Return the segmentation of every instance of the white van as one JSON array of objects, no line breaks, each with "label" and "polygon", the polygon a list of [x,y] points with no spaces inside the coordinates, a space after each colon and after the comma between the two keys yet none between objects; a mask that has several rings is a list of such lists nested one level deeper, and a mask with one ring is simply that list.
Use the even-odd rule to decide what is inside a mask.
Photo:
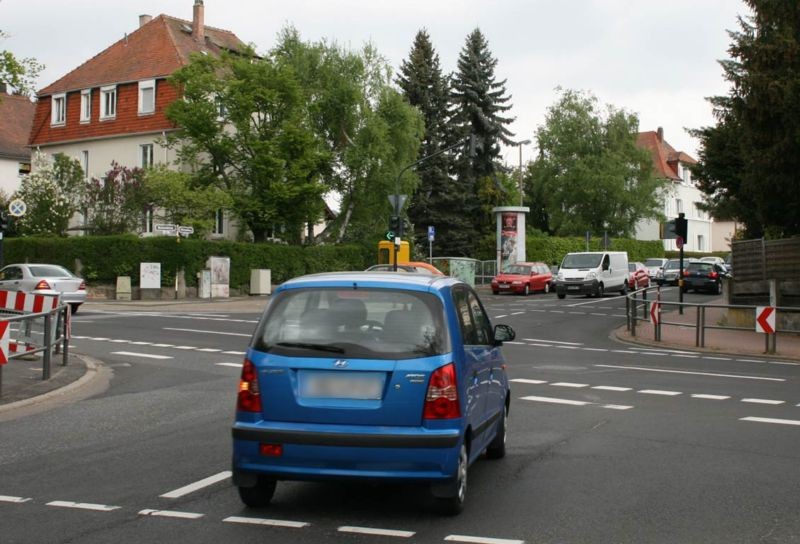
[{"label": "white van", "polygon": [[563,259],[557,276],[556,289],[558,298],[563,299],[568,294],[579,294],[601,296],[606,292],[618,291],[622,295],[627,294],[628,284],[628,252],[618,252],[602,251],[600,252],[586,252],[568,253]]}]

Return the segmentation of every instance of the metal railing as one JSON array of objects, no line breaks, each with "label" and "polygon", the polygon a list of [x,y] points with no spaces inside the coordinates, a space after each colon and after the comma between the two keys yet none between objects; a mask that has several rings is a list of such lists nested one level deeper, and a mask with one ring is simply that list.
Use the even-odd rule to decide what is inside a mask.
[{"label": "metal railing", "polygon": [[[70,309],[68,304],[63,304],[50,311],[35,313],[24,313],[7,310],[0,311],[0,321],[8,322],[10,342],[9,350],[6,355],[9,364],[14,364],[12,360],[42,353],[42,380],[47,380],[51,378],[52,354],[61,354],[61,366],[67,366],[69,353],[68,314]],[[4,365],[0,365],[0,396],[2,396],[2,374]],[[40,342],[33,341],[33,335],[39,335],[43,336]]]},{"label": "metal railing", "polygon": [[[660,307],[657,311],[658,316],[654,328],[654,341],[661,341],[661,333],[664,326],[690,327],[695,329],[695,347],[705,347],[705,334],[707,330],[722,330],[754,332],[754,326],[741,326],[717,324],[709,324],[706,320],[706,309],[717,308],[727,310],[749,310],[755,315],[757,306],[751,305],[712,304],[665,301],[660,299],[660,287],[650,287],[629,293],[626,297],[626,305],[627,327],[633,337],[636,337],[637,322],[652,322],[651,310],[654,302],[658,302]],[[670,314],[660,311],[669,307],[685,310],[695,309],[695,320],[691,321],[680,322],[667,320],[663,317]],[[765,334],[765,353],[775,353],[777,346],[777,338],[779,334],[799,334],[800,330],[776,327],[774,334]],[[776,324],[780,323],[781,314],[800,314],[800,307],[776,307]]]}]

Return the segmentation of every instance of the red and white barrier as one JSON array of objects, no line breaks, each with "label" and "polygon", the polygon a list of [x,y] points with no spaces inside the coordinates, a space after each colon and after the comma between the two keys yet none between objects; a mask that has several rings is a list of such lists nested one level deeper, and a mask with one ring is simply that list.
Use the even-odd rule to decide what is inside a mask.
[{"label": "red and white barrier", "polygon": [[6,291],[0,290],[0,309],[22,311],[28,313],[38,313],[54,310],[59,304],[59,295],[44,295],[27,293],[16,291]]}]

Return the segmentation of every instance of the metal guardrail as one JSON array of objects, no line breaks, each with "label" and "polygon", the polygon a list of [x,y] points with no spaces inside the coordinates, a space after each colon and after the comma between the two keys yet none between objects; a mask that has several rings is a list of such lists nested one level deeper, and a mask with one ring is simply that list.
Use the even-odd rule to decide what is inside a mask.
[{"label": "metal guardrail", "polygon": [[[70,309],[68,304],[63,304],[50,311],[35,313],[25,313],[8,310],[0,310],[0,320],[9,322],[11,341],[15,343],[18,347],[17,351],[7,353],[8,364],[13,364],[13,360],[36,354],[42,353],[42,380],[47,380],[51,378],[52,355],[61,352],[62,359],[61,366],[67,366],[69,351],[69,337],[67,327],[68,313]],[[41,329],[42,340],[39,345],[30,341],[33,334],[38,334],[37,327],[37,320],[42,320]],[[0,396],[2,396],[2,374],[4,365],[0,365]]]},{"label": "metal guardrail", "polygon": [[[650,312],[652,303],[658,301],[661,307],[673,307],[682,310],[694,308],[696,315],[694,323],[669,321],[665,320],[662,316],[669,315],[659,311],[659,317],[655,326],[654,341],[661,341],[661,330],[664,325],[670,326],[691,327],[695,328],[695,347],[705,347],[705,331],[710,330],[725,330],[754,332],[754,327],[735,326],[706,323],[706,309],[712,308],[751,310],[755,316],[757,306],[751,305],[709,304],[665,301],[660,299],[659,292],[661,287],[650,287],[631,292],[626,297],[627,328],[634,338],[636,334],[637,322],[643,321],[650,322],[651,318]],[[782,328],[776,326],[774,334],[765,334],[765,353],[775,353],[777,346],[777,335],[782,334],[796,334],[800,331]],[[780,322],[779,317],[781,313],[791,313],[800,314],[800,308],[794,307],[776,307],[776,324]],[[648,293],[656,293],[656,297],[648,298]],[[639,313],[641,307],[641,318]]]}]

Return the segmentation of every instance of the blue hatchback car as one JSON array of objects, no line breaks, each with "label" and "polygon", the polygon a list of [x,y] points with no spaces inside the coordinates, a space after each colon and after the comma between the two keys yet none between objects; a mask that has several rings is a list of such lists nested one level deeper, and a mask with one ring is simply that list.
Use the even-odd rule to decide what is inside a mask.
[{"label": "blue hatchback car", "polygon": [[242,368],[233,434],[233,481],[245,505],[261,508],[271,502],[278,480],[342,480],[427,483],[439,510],[453,515],[461,511],[467,494],[467,468],[485,452],[488,458],[504,457],[510,396],[501,343],[514,338],[514,331],[504,324],[493,327],[475,291],[465,283],[450,277],[388,273],[351,272],[310,275],[287,281],[276,290],[257,327]]}]

